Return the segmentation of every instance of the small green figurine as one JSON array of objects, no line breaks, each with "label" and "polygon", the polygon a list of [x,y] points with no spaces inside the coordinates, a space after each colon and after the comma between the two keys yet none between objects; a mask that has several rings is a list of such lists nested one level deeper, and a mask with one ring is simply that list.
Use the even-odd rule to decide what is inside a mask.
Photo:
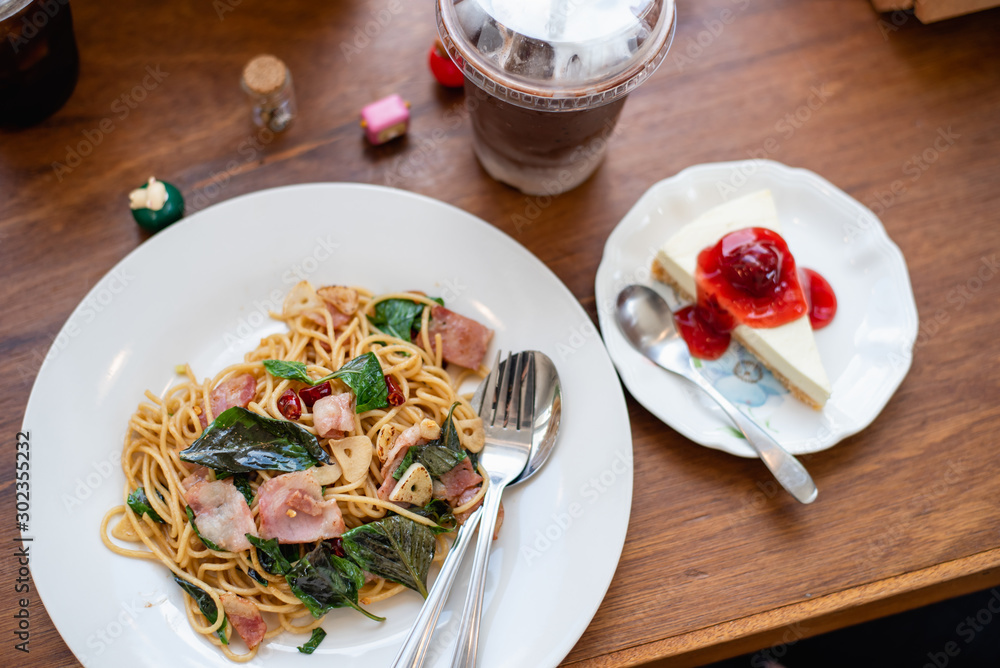
[{"label": "small green figurine", "polygon": [[179,190],[170,183],[159,181],[154,177],[150,177],[147,183],[130,192],[129,197],[133,217],[142,228],[152,232],[157,232],[180,219],[184,212],[184,200]]}]

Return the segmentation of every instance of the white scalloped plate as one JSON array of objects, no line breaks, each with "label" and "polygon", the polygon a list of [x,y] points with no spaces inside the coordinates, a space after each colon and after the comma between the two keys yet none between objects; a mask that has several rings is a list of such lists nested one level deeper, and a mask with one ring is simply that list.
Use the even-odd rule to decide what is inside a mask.
[{"label": "white scalloped plate", "polygon": [[[317,283],[361,284],[377,292],[417,288],[445,298],[450,307],[495,329],[495,348],[542,350],[554,360],[562,381],[564,401],[559,441],[549,462],[531,481],[505,492],[506,521],[494,547],[487,581],[480,657],[482,666],[557,666],[584,632],[614,575],[628,525],[632,493],[631,436],[624,395],[607,354],[586,313],[560,280],[524,247],[476,217],[435,200],[398,190],[355,184],[308,184],[268,190],[232,199],[191,216],[144,242],[98,282],[64,325],[37,377],[23,421],[32,443],[32,574],[47,611],[69,647],[86,666],[232,667],[232,663],[187,624],[181,592],[160,562],[130,559],[109,552],[98,537],[104,511],[122,503],[121,447],[128,419],[147,388],[159,394],[175,382],[174,365],[188,361],[199,377],[211,376],[283,325],[266,317],[301,277]],[[345,668],[389,665],[421,606],[420,596],[408,592],[368,607],[388,619],[380,625],[348,609],[332,610],[323,623],[328,635],[312,657],[295,651],[308,636],[283,634],[267,642],[250,665],[271,668],[337,666]],[[467,569],[442,615],[429,665],[448,665],[464,599]]]},{"label": "white scalloped plate", "polygon": [[822,411],[815,411],[795,399],[736,343],[721,360],[704,364],[703,370],[722,392],[766,428],[792,453],[801,454],[823,450],[868,426],[881,411],[908,372],[918,328],[917,312],[904,257],[871,211],[815,173],[769,161],[746,161],[696,165],[652,186],[615,228],[607,241],[595,283],[599,320],[606,346],[627,388],[642,405],[683,435],[700,444],[749,458],[757,455],[734,431],[721,409],[689,383],[654,366],[627,343],[614,322],[613,307],[618,292],[629,283],[649,284],[670,300],[674,298],[671,289],[650,278],[649,267],[657,249],[680,227],[721,202],[764,188],[772,190],[785,237],[798,265],[818,270],[831,283],[838,298],[838,313],[830,326],[816,332],[817,345],[832,384],[832,396]]}]

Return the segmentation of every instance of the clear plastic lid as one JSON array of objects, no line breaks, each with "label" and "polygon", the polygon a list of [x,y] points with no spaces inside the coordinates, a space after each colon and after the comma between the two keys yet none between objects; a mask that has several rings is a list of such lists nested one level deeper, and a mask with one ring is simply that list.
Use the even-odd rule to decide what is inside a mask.
[{"label": "clear plastic lid", "polygon": [[548,110],[571,110],[606,104],[629,93],[654,72],[665,56],[675,29],[675,0],[436,0],[437,20],[441,38],[450,55],[469,80],[486,91],[518,106]]}]

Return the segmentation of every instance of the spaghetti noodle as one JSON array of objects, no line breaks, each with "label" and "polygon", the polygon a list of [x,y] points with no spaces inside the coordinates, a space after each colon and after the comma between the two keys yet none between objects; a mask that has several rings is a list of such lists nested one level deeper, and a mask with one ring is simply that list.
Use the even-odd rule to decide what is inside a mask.
[{"label": "spaghetti noodle", "polygon": [[[322,488],[322,503],[335,502],[347,531],[396,514],[417,523],[437,528],[435,521],[380,494],[386,462],[380,462],[400,433],[428,419],[442,426],[450,415],[464,450],[475,454],[483,447],[482,423],[466,398],[456,392],[466,378],[485,375],[486,368],[465,369],[453,377],[444,368],[441,334],[432,335],[431,311],[440,303],[416,292],[375,295],[362,288],[315,289],[303,281],[291,291],[280,314],[271,315],[285,322],[289,331],[268,336],[239,363],[223,369],[215,377],[199,382],[188,364],[183,367],[184,379],[159,398],[150,392],[131,417],[122,457],[127,502],[141,487],[149,512],[137,513],[129,502],[110,509],[101,523],[102,540],[111,551],[124,556],[159,561],[177,577],[207,594],[201,607],[192,596],[183,596],[191,626],[219,647],[229,659],[240,662],[254,658],[259,644],[240,654],[228,642],[239,618],[226,625],[227,604],[236,596],[250,603],[268,618],[264,640],[284,632],[309,633],[322,624],[293,591],[284,575],[269,572],[257,548],[232,552],[207,546],[190,517],[187,486],[199,475],[209,483],[224,476],[181,460],[181,452],[191,447],[213,424],[218,406],[213,391],[234,379],[253,377],[245,407],[251,413],[273,419],[288,418],[317,438],[324,450],[333,455],[341,474]],[[282,397],[309,387],[304,382],[273,376],[263,364],[266,359],[305,364],[311,379],[325,376],[369,352],[377,358],[389,387],[398,390],[394,404],[353,415],[353,427],[338,437],[367,437],[371,448],[338,448],[338,438],[323,438],[314,422],[316,414],[303,407],[301,414],[282,409]],[[415,342],[389,335],[372,323],[379,304],[396,300],[421,306],[412,324],[419,326]],[[363,606],[400,594],[405,586],[368,572],[357,595]],[[246,475],[248,507],[256,525],[261,526],[260,487],[283,471],[259,470]],[[452,512],[459,518],[480,504],[487,485],[480,483],[458,499],[449,498]],[[449,545],[444,533],[435,534],[434,562],[442,561]],[[286,547],[292,560],[303,557],[319,542]],[[208,598],[219,613],[213,621],[204,612]],[[332,380],[333,392],[351,391],[339,380]],[[142,544],[144,549],[123,548],[116,540]],[[440,483],[435,481],[435,497],[439,499]]]}]

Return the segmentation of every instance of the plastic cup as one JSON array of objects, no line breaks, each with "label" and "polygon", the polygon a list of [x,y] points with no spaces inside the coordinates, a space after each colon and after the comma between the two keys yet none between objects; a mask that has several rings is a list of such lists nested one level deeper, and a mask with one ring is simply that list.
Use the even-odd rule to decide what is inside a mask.
[{"label": "plastic cup", "polygon": [[531,195],[554,195],[575,188],[596,170],[605,154],[627,95],[653,73],[665,56],[676,28],[674,0],[437,0],[436,4],[439,33],[447,51],[466,76],[465,88],[472,126],[473,148],[484,169],[496,179]]}]

